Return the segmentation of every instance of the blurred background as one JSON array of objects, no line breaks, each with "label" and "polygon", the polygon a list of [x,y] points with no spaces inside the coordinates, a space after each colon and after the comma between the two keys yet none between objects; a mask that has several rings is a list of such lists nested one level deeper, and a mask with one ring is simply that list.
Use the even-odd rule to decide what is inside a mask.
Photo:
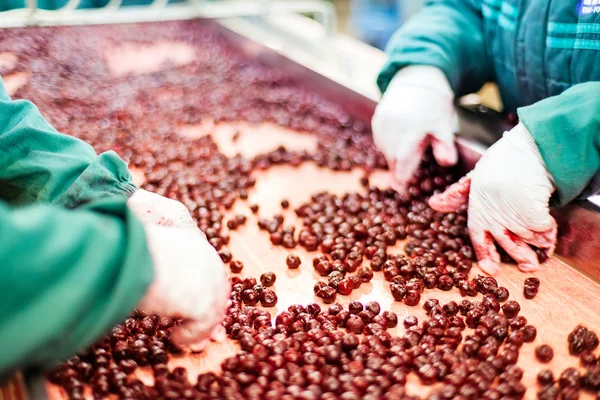
[{"label": "blurred background", "polygon": [[[338,29],[339,33],[347,34],[382,50],[393,33],[400,25],[421,8],[425,0],[323,0],[334,5],[337,11]],[[41,0],[36,3],[39,8],[53,10],[60,9],[67,4],[69,0]],[[25,7],[29,0],[0,0],[0,11]],[[106,6],[111,0],[81,0],[76,8],[94,8]],[[153,0],[123,0],[122,5],[136,6],[149,4]],[[170,4],[183,2],[183,0],[167,0]],[[269,0],[256,0],[257,3],[265,2]],[[220,0],[207,0],[211,2]]]},{"label": "blurred background", "polygon": [[330,0],[335,6],[338,14],[339,28],[340,32],[350,35],[370,45],[380,49],[384,49],[387,42],[396,29],[422,7],[424,0]]},{"label": "blurred background", "polygon": [[[383,51],[393,34],[399,27],[422,9],[426,0],[0,0],[0,11],[7,11],[0,15],[0,26],[42,25],[95,23],[136,22],[193,18],[198,17],[216,19],[228,28],[301,64],[376,101],[380,98],[380,91],[376,84],[376,78],[387,58]],[[467,98],[467,103],[485,105],[495,110],[501,110],[502,106],[494,86],[487,84],[478,95]]]}]

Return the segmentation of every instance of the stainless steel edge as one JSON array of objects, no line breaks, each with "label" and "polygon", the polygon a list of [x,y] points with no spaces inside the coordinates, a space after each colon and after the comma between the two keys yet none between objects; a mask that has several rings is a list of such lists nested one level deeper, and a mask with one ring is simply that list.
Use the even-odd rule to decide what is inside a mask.
[{"label": "stainless steel edge", "polygon": [[558,241],[556,249],[556,254],[568,264],[577,269],[593,280],[600,283],[600,242],[598,239],[598,233],[600,230],[600,208],[587,199],[581,201],[577,201],[560,208],[556,208],[550,211],[558,223]]}]

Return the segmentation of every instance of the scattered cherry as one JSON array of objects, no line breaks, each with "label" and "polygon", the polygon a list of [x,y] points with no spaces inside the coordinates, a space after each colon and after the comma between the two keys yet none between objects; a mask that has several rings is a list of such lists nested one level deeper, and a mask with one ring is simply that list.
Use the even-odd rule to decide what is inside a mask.
[{"label": "scattered cherry", "polygon": [[242,262],[238,260],[234,260],[230,261],[229,265],[231,272],[235,273],[239,273],[243,270],[244,266]]},{"label": "scattered cherry", "polygon": [[286,263],[289,269],[297,269],[301,265],[301,261],[299,257],[293,254],[289,254],[286,259]]},{"label": "scattered cherry", "polygon": [[276,274],[272,272],[268,272],[261,274],[260,279],[261,284],[266,287],[270,287],[273,286],[276,280]]},{"label": "scattered cherry", "polygon": [[536,357],[539,361],[543,363],[547,363],[552,360],[553,356],[554,358],[554,353],[553,349],[549,345],[543,344],[544,345],[537,346],[535,349],[535,353]]}]

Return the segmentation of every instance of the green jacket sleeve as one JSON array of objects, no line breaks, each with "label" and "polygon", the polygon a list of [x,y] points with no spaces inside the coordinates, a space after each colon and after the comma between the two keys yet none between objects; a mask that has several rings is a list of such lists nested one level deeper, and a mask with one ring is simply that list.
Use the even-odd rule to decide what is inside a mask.
[{"label": "green jacket sleeve", "polygon": [[36,205],[18,208],[13,208],[0,201],[0,344],[0,376],[15,368],[46,367],[65,359],[93,343],[100,335],[125,318],[141,299],[153,277],[153,269],[142,226],[128,209],[124,200],[108,199],[71,210],[49,205]]},{"label": "green jacket sleeve", "polygon": [[480,1],[468,0],[430,0],[418,15],[409,20],[405,25],[394,34],[387,47],[388,61],[380,73],[377,81],[382,93],[386,90],[391,80],[399,69],[412,65],[425,65],[438,67],[444,72],[456,96],[475,92],[491,78],[491,71],[485,45]]},{"label": "green jacket sleeve", "polygon": [[11,101],[0,81],[0,197],[11,204],[21,205],[42,202],[61,205],[70,208],[104,197],[117,196],[127,198],[138,188],[133,184],[126,164],[113,152],[106,152],[98,156],[90,145],[79,139],[58,133],[41,115],[39,111],[32,103],[23,100]]},{"label": "green jacket sleeve", "polygon": [[600,82],[589,82],[574,86],[559,95],[548,98],[530,106],[518,109],[518,113],[520,120],[528,129],[535,141],[548,170],[554,179],[557,190],[555,201],[557,205],[563,205],[575,199],[588,185],[600,169]]}]

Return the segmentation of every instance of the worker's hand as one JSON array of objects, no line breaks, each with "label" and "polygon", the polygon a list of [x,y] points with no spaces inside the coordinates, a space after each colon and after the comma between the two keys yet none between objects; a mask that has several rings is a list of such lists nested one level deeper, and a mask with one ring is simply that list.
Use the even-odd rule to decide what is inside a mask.
[{"label": "worker's hand", "polygon": [[188,210],[183,204],[179,202],[139,188],[128,200],[127,204],[129,207],[142,222],[146,224],[154,224],[184,228],[196,228],[197,226]]},{"label": "worker's hand", "polygon": [[202,232],[197,229],[182,229],[149,224],[144,226],[148,245],[153,261],[155,272],[154,280],[138,307],[143,312],[184,318],[185,320],[173,332],[173,338],[177,344],[187,347],[195,351],[201,350],[206,341],[212,336],[220,334],[222,320],[228,305],[231,288],[222,262],[216,251],[208,242]]},{"label": "worker's hand", "polygon": [[392,176],[394,189],[401,193],[405,193],[409,181],[420,164],[424,152],[431,144],[434,156],[440,166],[451,166],[456,164],[458,158],[453,136],[458,128],[458,121],[453,102],[454,94],[443,72],[437,68],[428,66],[409,66],[400,70],[392,80],[375,111],[372,121],[372,128],[375,144],[386,157]]},{"label": "worker's hand", "polygon": [[432,197],[429,202],[432,208],[441,212],[450,212],[455,211],[468,201],[468,227],[472,243],[481,269],[490,274],[498,273],[500,258],[494,244],[494,240],[517,262],[520,269],[526,272],[537,271],[540,267],[536,253],[529,245],[544,249],[550,257],[555,249],[557,229],[555,220],[549,214],[549,199],[555,189],[551,175],[549,174],[533,139],[524,125],[519,124],[504,136],[485,153],[472,172],[442,193]]}]

